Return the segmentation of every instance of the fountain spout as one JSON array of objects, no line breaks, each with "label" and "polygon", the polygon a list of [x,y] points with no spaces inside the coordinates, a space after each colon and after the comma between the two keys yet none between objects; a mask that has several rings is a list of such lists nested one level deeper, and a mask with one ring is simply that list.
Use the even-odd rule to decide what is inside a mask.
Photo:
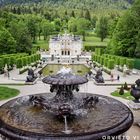
[{"label": "fountain spout", "polygon": [[63,116],[64,118],[65,127],[64,131],[61,131],[66,134],[71,134],[72,132],[73,131],[68,129],[67,116]]}]

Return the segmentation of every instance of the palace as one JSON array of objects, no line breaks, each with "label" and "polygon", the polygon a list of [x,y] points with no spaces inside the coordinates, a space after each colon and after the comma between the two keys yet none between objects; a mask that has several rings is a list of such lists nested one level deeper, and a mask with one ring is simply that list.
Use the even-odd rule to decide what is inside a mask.
[{"label": "palace", "polygon": [[65,34],[56,36],[54,36],[50,39],[49,44],[49,51],[50,55],[59,56],[76,56],[81,55],[82,50],[83,46],[83,42],[80,36],[71,35],[66,33]]}]

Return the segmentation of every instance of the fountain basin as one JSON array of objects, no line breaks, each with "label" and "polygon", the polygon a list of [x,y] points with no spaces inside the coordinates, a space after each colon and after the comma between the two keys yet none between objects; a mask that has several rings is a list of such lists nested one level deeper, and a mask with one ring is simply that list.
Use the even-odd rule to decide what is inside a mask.
[{"label": "fountain basin", "polygon": [[[42,69],[43,76],[46,76],[51,74],[52,76],[52,72],[54,74],[58,74],[57,73],[62,67],[67,65],[67,64],[62,65],[64,64],[49,64]],[[69,64],[69,66],[68,64],[69,68],[71,68],[73,72],[74,73],[78,75],[83,75],[87,74],[90,70],[89,68],[82,64]]]},{"label": "fountain basin", "polygon": [[[82,116],[77,116],[73,119],[68,121],[68,129],[71,130],[71,134],[66,134],[62,131],[64,131],[64,122],[53,115],[50,112],[44,111],[38,107],[34,107],[29,101],[30,95],[11,100],[5,104],[0,107],[0,134],[11,140],[34,140],[38,139],[45,140],[100,140],[104,136],[117,136],[122,134],[126,132],[131,126],[133,122],[133,115],[129,108],[120,102],[112,98],[100,95],[86,93],[86,96],[96,96],[99,98],[99,102],[95,108],[88,110],[87,114]],[[47,93],[43,94],[38,94],[35,96],[42,96],[48,98],[46,99],[52,98],[56,95],[53,93]],[[85,97],[85,93],[75,93],[75,99],[79,100]]]}]

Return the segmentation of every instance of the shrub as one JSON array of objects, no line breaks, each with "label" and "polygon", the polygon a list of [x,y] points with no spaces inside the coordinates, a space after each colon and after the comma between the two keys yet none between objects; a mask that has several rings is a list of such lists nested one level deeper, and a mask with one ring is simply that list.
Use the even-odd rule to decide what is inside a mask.
[{"label": "shrub", "polygon": [[122,95],[124,94],[124,87],[122,85],[119,91],[119,94]]},{"label": "shrub", "polygon": [[117,56],[115,60],[115,64],[118,65],[120,65],[120,57]]},{"label": "shrub", "polygon": [[100,57],[101,56],[97,55],[97,62],[100,63]]},{"label": "shrub", "polygon": [[31,63],[35,62],[34,61],[34,57],[35,56],[31,55]]},{"label": "shrub", "polygon": [[104,66],[107,67],[108,63],[109,58],[108,60],[108,58],[104,58]]},{"label": "shrub", "polygon": [[19,74],[22,74],[28,70],[30,68],[25,68],[22,70],[20,70]]},{"label": "shrub", "polygon": [[126,58],[122,57],[120,59],[120,65],[123,66],[126,64]]},{"label": "shrub", "polygon": [[114,69],[114,60],[108,60],[107,67],[110,69]]},{"label": "shrub", "polygon": [[10,59],[10,65],[13,66],[16,62],[16,58],[13,56],[11,56]]},{"label": "shrub", "polygon": [[104,61],[104,57],[100,57],[100,64],[103,65]]},{"label": "shrub", "polygon": [[3,69],[4,65],[4,61],[3,58],[0,58],[0,69]]},{"label": "shrub", "polygon": [[18,58],[20,59],[17,59],[16,64],[17,68],[22,68],[23,66],[23,62],[22,58]]},{"label": "shrub", "polygon": [[23,66],[26,66],[28,62],[27,58],[25,57],[22,58],[23,62]]},{"label": "shrub", "polygon": [[124,88],[126,90],[128,90],[128,86],[126,82],[125,81]]},{"label": "shrub", "polygon": [[[93,52],[91,58],[93,62],[94,59],[94,54]],[[38,55],[37,54],[37,56],[38,56]]]},{"label": "shrub", "polygon": [[97,56],[98,55],[94,54],[94,61],[97,61]]},{"label": "shrub", "polygon": [[28,56],[27,59],[28,65],[32,64],[31,63],[31,56]]},{"label": "shrub", "polygon": [[134,67],[134,60],[132,59],[127,59],[126,62],[126,64],[129,69],[133,69]]},{"label": "shrub", "polygon": [[104,51],[104,49],[102,48],[95,48],[95,53],[98,55],[102,55]]},{"label": "shrub", "polygon": [[108,68],[103,68],[103,71],[108,74],[111,75],[111,70],[107,69]]},{"label": "shrub", "polygon": [[5,64],[9,65],[10,63],[10,59],[11,58],[7,57],[2,58],[4,59],[4,66]]}]

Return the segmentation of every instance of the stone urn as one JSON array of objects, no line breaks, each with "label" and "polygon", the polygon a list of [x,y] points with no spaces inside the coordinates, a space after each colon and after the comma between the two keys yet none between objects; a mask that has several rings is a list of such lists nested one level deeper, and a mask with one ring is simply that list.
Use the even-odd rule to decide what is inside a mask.
[{"label": "stone urn", "polygon": [[131,88],[131,92],[130,92],[133,97],[135,98],[135,102],[136,102],[140,103],[139,98],[140,100],[140,79],[138,79],[137,81],[136,79],[136,83],[135,81],[136,85],[132,85]]}]

